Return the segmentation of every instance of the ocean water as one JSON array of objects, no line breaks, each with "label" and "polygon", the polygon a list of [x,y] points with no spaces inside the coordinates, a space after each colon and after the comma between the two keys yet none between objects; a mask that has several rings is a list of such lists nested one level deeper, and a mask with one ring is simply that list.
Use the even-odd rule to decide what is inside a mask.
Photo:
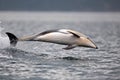
[{"label": "ocean water", "polygon": [[[120,17],[119,13],[108,13],[110,12],[105,13],[80,12],[0,12],[0,80],[120,80]],[[9,40],[5,33],[5,32],[9,32],[13,33],[18,37],[35,34],[39,33],[46,30],[53,29],[63,29],[61,28],[72,29],[81,32],[89,37],[95,42],[99,49],[94,49],[79,47],[69,50],[63,50],[64,45],[60,45],[56,44],[40,42],[18,42],[17,46],[15,47],[16,48],[10,47]]]}]

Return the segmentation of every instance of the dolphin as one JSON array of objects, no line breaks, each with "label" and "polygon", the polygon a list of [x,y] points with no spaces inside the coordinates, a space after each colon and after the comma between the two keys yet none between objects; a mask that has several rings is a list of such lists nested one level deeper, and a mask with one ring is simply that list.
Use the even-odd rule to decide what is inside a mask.
[{"label": "dolphin", "polygon": [[9,32],[6,32],[6,33],[8,36],[10,41],[10,45],[14,47],[15,45],[16,47],[17,42],[20,41],[36,41],[47,42],[59,44],[64,45],[68,45],[64,48],[63,49],[67,50],[72,49],[76,47],[86,47],[91,48],[98,49],[98,48],[92,40],[85,35],[77,31],[76,31],[69,29],[57,29],[55,30],[49,30],[42,32],[41,33],[29,36],[25,36],[25,37],[18,38],[13,34]]}]

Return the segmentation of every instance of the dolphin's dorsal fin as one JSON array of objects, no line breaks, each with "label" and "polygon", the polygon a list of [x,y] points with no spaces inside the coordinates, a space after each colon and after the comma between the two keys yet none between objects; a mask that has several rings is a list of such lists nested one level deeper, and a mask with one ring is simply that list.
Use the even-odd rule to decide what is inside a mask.
[{"label": "dolphin's dorsal fin", "polygon": [[70,31],[67,31],[70,33],[74,35],[75,37],[80,38],[80,36]]}]

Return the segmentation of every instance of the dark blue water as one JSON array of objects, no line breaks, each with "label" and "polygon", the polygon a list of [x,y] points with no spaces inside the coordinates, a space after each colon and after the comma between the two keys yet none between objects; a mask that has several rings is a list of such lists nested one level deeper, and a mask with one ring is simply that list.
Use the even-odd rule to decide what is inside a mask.
[{"label": "dark blue water", "polygon": [[[91,13],[88,15],[89,13],[69,13],[68,15],[65,13],[60,14],[56,13],[45,14],[37,13],[28,14],[27,16],[27,13],[9,13],[3,12],[6,14],[0,13],[1,21],[0,27],[1,31],[0,42],[0,80],[120,80],[120,16],[113,13],[112,14],[104,13]],[[96,44],[99,48],[99,49],[80,48],[80,47],[70,50],[63,50],[64,45],[59,45],[50,43],[38,42],[19,42],[15,48],[13,48],[9,47],[9,41],[6,35],[5,36],[5,32],[10,32],[14,33],[17,37],[28,35],[39,33],[46,30],[53,29],[60,29],[62,28],[66,28],[76,30],[85,34],[91,38]]]}]

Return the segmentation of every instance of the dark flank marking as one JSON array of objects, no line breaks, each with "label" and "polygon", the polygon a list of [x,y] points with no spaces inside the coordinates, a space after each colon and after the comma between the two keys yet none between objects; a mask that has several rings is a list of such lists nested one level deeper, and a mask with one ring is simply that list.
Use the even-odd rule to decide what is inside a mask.
[{"label": "dark flank marking", "polygon": [[[36,36],[39,36],[47,34],[54,32],[59,32],[65,34],[69,34],[64,32],[63,32],[56,29],[57,30],[50,30],[42,32]],[[74,37],[80,38],[80,36],[70,31],[67,31],[72,34],[74,35],[72,36],[76,36]]]},{"label": "dark flank marking", "polygon": [[62,32],[56,29],[57,30],[50,30],[42,32],[36,36],[39,36],[47,34],[54,32],[58,32],[66,34],[65,32]]},{"label": "dark flank marking", "polygon": [[80,36],[70,31],[67,31],[70,33],[74,35],[75,37],[80,38]]},{"label": "dark flank marking", "polygon": [[37,35],[43,35],[54,32],[58,32],[58,30],[47,30],[49,31],[47,31],[41,32],[41,33]]}]

